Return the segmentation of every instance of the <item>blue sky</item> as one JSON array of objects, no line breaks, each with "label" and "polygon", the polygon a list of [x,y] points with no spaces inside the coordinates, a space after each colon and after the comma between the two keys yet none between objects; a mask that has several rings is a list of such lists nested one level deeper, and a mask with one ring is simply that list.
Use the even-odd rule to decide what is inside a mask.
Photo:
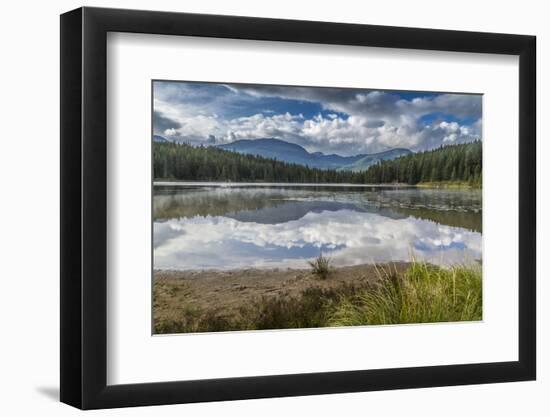
[{"label": "blue sky", "polygon": [[468,142],[481,138],[482,99],[481,95],[329,88],[188,82],[155,81],[153,87],[153,132],[174,141],[208,145],[227,143],[241,139],[276,138],[299,144],[311,152],[337,153],[343,155],[378,152],[397,147],[405,147],[415,151],[430,149],[442,145]]}]

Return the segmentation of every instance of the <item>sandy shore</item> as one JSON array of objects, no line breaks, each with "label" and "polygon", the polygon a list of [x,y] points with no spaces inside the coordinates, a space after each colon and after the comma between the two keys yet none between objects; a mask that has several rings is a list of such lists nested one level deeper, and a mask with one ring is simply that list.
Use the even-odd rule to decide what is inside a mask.
[{"label": "sandy shore", "polygon": [[[371,264],[334,268],[328,279],[320,279],[309,270],[281,269],[263,270],[251,269],[228,271],[211,270],[197,271],[154,271],[153,304],[153,316],[156,324],[166,320],[177,320],[193,311],[197,311],[202,315],[214,315],[229,318],[236,317],[243,308],[248,308],[260,299],[281,299],[298,298],[308,289],[335,290],[352,287],[359,289],[375,283],[380,279],[380,273],[376,266]],[[386,270],[390,268],[400,274],[408,267],[408,262],[380,266]]]}]

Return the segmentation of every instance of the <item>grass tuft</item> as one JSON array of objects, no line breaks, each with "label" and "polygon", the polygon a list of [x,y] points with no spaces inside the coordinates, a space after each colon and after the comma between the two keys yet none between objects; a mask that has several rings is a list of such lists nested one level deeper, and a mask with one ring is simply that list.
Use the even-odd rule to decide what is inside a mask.
[{"label": "grass tuft", "polygon": [[360,291],[355,295],[342,297],[329,320],[329,325],[340,326],[392,324],[469,321],[482,320],[482,282],[480,265],[444,268],[421,262],[413,262],[405,274],[401,277],[390,270],[380,272],[384,275],[377,286]]},{"label": "grass tuft", "polygon": [[317,275],[321,279],[327,279],[330,274],[331,270],[331,259],[325,256],[321,253],[316,259],[312,261],[308,261],[308,264],[311,266],[313,274]]}]

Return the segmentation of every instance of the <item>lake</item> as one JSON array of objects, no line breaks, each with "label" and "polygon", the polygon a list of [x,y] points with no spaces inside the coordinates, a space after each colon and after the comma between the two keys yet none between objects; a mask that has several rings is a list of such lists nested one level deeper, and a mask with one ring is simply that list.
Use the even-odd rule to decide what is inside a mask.
[{"label": "lake", "polygon": [[456,189],[431,189],[408,187],[322,185],[250,184],[180,183],[176,185],[165,183],[153,186],[154,248],[154,268],[181,270],[262,268],[309,268],[307,261],[322,254],[331,258],[333,266],[346,266],[377,262],[408,261],[413,258],[443,265],[478,262],[482,259],[482,190]]}]

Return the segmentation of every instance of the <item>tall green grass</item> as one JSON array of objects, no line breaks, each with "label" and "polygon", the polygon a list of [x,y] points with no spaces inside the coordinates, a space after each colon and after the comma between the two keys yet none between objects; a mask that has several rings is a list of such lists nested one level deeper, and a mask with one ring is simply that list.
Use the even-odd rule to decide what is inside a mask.
[{"label": "tall green grass", "polygon": [[406,272],[401,277],[389,269],[381,271],[383,277],[377,285],[361,290],[356,295],[342,297],[327,321],[329,326],[343,326],[366,325],[467,321],[477,321],[482,319],[482,278],[480,265],[443,268],[421,262],[413,262]]}]

